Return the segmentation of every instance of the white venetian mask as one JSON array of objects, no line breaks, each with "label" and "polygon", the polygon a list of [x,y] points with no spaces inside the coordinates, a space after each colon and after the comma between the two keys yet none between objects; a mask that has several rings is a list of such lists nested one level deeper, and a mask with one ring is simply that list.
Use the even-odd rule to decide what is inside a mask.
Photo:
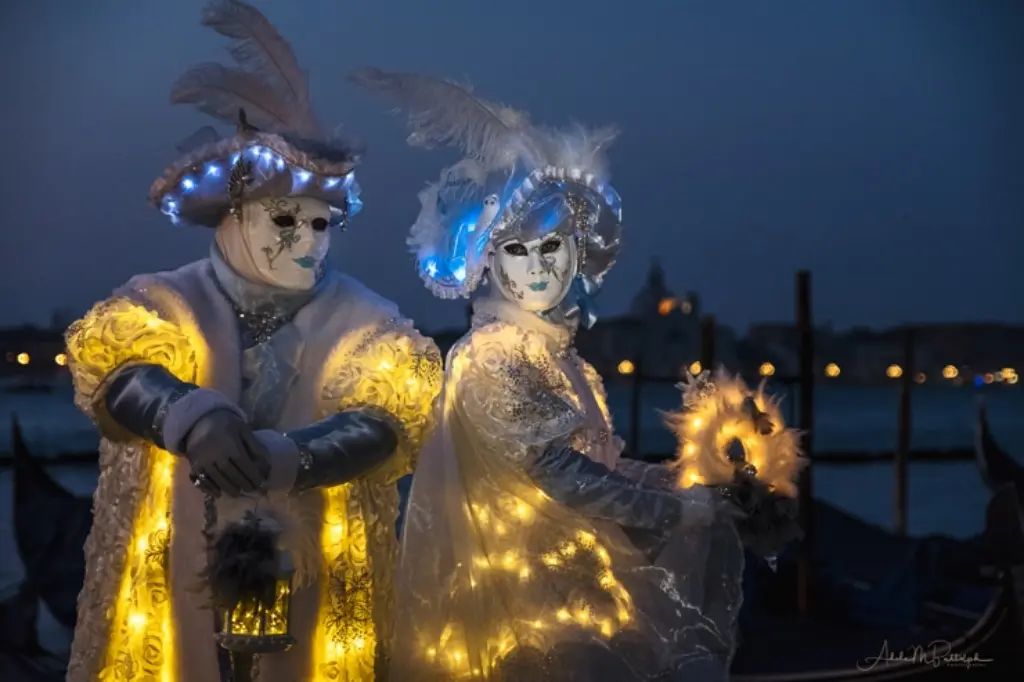
[{"label": "white venetian mask", "polygon": [[533,312],[549,311],[560,303],[570,288],[576,265],[576,249],[574,241],[570,236],[554,233],[527,241],[512,239],[499,243],[491,256],[490,271],[493,284],[503,297],[515,303],[525,310]]},{"label": "white venetian mask", "polygon": [[258,273],[260,279],[271,285],[292,290],[309,290],[318,282],[329,247],[330,237],[328,229],[331,218],[331,208],[323,201],[306,197],[266,198],[243,205],[241,232],[252,263]]}]

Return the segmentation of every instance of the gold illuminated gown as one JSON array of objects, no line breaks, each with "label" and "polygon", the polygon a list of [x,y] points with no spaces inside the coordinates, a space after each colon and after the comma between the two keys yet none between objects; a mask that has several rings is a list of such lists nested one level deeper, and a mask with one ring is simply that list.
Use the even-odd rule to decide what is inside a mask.
[{"label": "gold illuminated gown", "polygon": [[[182,380],[215,389],[236,401],[240,391],[240,352],[235,314],[217,286],[209,259],[170,272],[134,278],[110,299],[99,304],[68,330],[67,344],[78,406],[101,423],[100,476],[94,499],[95,522],[85,547],[86,578],[78,603],[78,618],[67,679],[71,682],[127,680],[203,682],[219,680],[212,612],[207,606],[209,597],[196,577],[205,564],[204,497],[189,481],[189,463],[138,439],[126,438],[116,425],[103,423],[102,410],[93,410],[114,370],[135,363],[158,363]],[[363,406],[385,410],[402,427],[399,450],[383,469],[353,483],[290,497],[305,516],[314,548],[315,582],[293,594],[291,633],[298,641],[289,652],[261,656],[259,672],[262,682],[329,680],[368,682],[384,668],[393,617],[393,565],[397,557],[396,519],[398,511],[397,479],[410,472],[422,442],[430,430],[431,403],[440,389],[441,367],[438,349],[398,315],[395,306],[346,276],[330,272],[319,292],[291,321],[303,341],[296,382],[290,387],[277,429],[304,427],[340,409]]]},{"label": "gold illuminated gown", "polygon": [[628,538],[623,526],[584,513],[552,498],[537,485],[538,461],[550,444],[564,443],[620,474],[615,492],[608,481],[565,470],[570,486],[587,493],[590,505],[622,505],[611,517],[627,518],[633,507],[627,500],[642,479],[649,489],[666,483],[664,468],[619,458],[623,443],[613,434],[600,375],[572,348],[570,331],[501,299],[477,300],[471,330],[449,353],[438,427],[424,450],[414,476],[396,585],[399,612],[391,674],[391,682],[453,682],[457,680],[632,682],[644,680],[702,682],[726,678],[734,646],[736,620],[741,600],[742,548],[731,520],[712,514],[701,523],[677,525],[654,562]]}]

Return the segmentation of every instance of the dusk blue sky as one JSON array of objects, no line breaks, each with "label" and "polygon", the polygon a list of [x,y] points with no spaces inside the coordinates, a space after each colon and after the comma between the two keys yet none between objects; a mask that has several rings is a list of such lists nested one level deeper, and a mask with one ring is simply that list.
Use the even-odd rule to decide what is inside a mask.
[{"label": "dusk blue sky", "polygon": [[[708,311],[741,329],[753,321],[792,319],[794,270],[813,271],[815,316],[841,327],[923,321],[990,320],[1024,322],[1024,3],[998,0],[632,0],[254,0],[290,40],[309,73],[321,119],[341,122],[370,146],[359,175],[366,207],[347,233],[334,236],[332,262],[396,302],[426,331],[465,323],[464,304],[434,299],[420,283],[403,241],[419,207],[415,194],[453,156],[407,148],[402,124],[385,103],[346,84],[345,71],[364,64],[469,80],[482,95],[528,111],[541,123],[617,124],[624,132],[612,151],[614,183],[624,199],[625,249],[598,302],[604,315],[622,312],[657,254],[675,291],[698,290]],[[168,104],[169,85],[195,62],[226,58],[224,39],[198,24],[203,0],[163,3],[135,0],[4,2],[0,22],[5,137],[0,325],[47,321],[53,307],[80,312],[134,273],[172,268],[205,255],[212,231],[171,225],[145,202],[148,186],[175,157],[175,144],[207,121],[193,110]]]}]

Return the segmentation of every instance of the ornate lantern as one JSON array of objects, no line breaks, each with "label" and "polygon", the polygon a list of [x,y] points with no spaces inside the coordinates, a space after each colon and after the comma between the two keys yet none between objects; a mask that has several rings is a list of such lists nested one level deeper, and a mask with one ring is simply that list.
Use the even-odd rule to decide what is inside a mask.
[{"label": "ornate lantern", "polygon": [[296,641],[289,633],[293,567],[290,556],[284,551],[279,556],[279,564],[275,582],[273,599],[269,603],[256,599],[243,599],[230,606],[222,608],[221,618],[222,626],[217,638],[220,645],[230,651],[240,653],[261,654],[287,651]]},{"label": "ornate lantern", "polygon": [[227,526],[214,543],[208,577],[222,626],[216,638],[221,647],[236,654],[263,654],[287,651],[295,642],[289,631],[294,564],[289,554],[278,549],[279,526],[271,520],[262,519],[250,513],[241,521]]}]

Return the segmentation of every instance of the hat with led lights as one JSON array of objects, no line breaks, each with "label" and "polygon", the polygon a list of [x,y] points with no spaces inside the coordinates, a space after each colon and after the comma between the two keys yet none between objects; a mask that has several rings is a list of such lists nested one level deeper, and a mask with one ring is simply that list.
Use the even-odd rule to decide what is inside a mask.
[{"label": "hat with led lights", "polygon": [[212,0],[203,10],[202,24],[231,40],[228,50],[235,64],[203,63],[189,69],[172,87],[171,102],[177,104],[191,104],[208,115],[236,126],[234,135],[222,138],[212,126],[203,127],[177,147],[183,155],[150,187],[149,200],[174,222],[215,227],[230,213],[239,216],[244,202],[272,197],[301,196],[322,200],[332,208],[333,223],[342,226],[362,208],[353,171],[361,156],[357,146],[334,132],[327,132],[320,126],[310,103],[307,73],[300,67],[291,48],[261,12],[240,0]]},{"label": "hat with led lights", "polygon": [[589,302],[613,264],[621,248],[622,212],[620,197],[610,183],[609,165],[605,152],[617,134],[614,128],[587,129],[579,125],[559,130],[532,124],[527,114],[478,97],[466,86],[420,74],[389,72],[374,68],[361,68],[350,73],[352,83],[388,97],[408,113],[410,145],[424,147],[443,144],[458,146],[467,157],[442,172],[441,179],[420,192],[421,211],[407,241],[416,254],[419,274],[432,293],[441,298],[469,297],[484,279],[488,254],[502,241],[527,234],[538,236],[554,230],[570,233],[576,240],[578,261],[574,283],[575,293],[565,299],[566,312],[588,327],[595,319]]}]

